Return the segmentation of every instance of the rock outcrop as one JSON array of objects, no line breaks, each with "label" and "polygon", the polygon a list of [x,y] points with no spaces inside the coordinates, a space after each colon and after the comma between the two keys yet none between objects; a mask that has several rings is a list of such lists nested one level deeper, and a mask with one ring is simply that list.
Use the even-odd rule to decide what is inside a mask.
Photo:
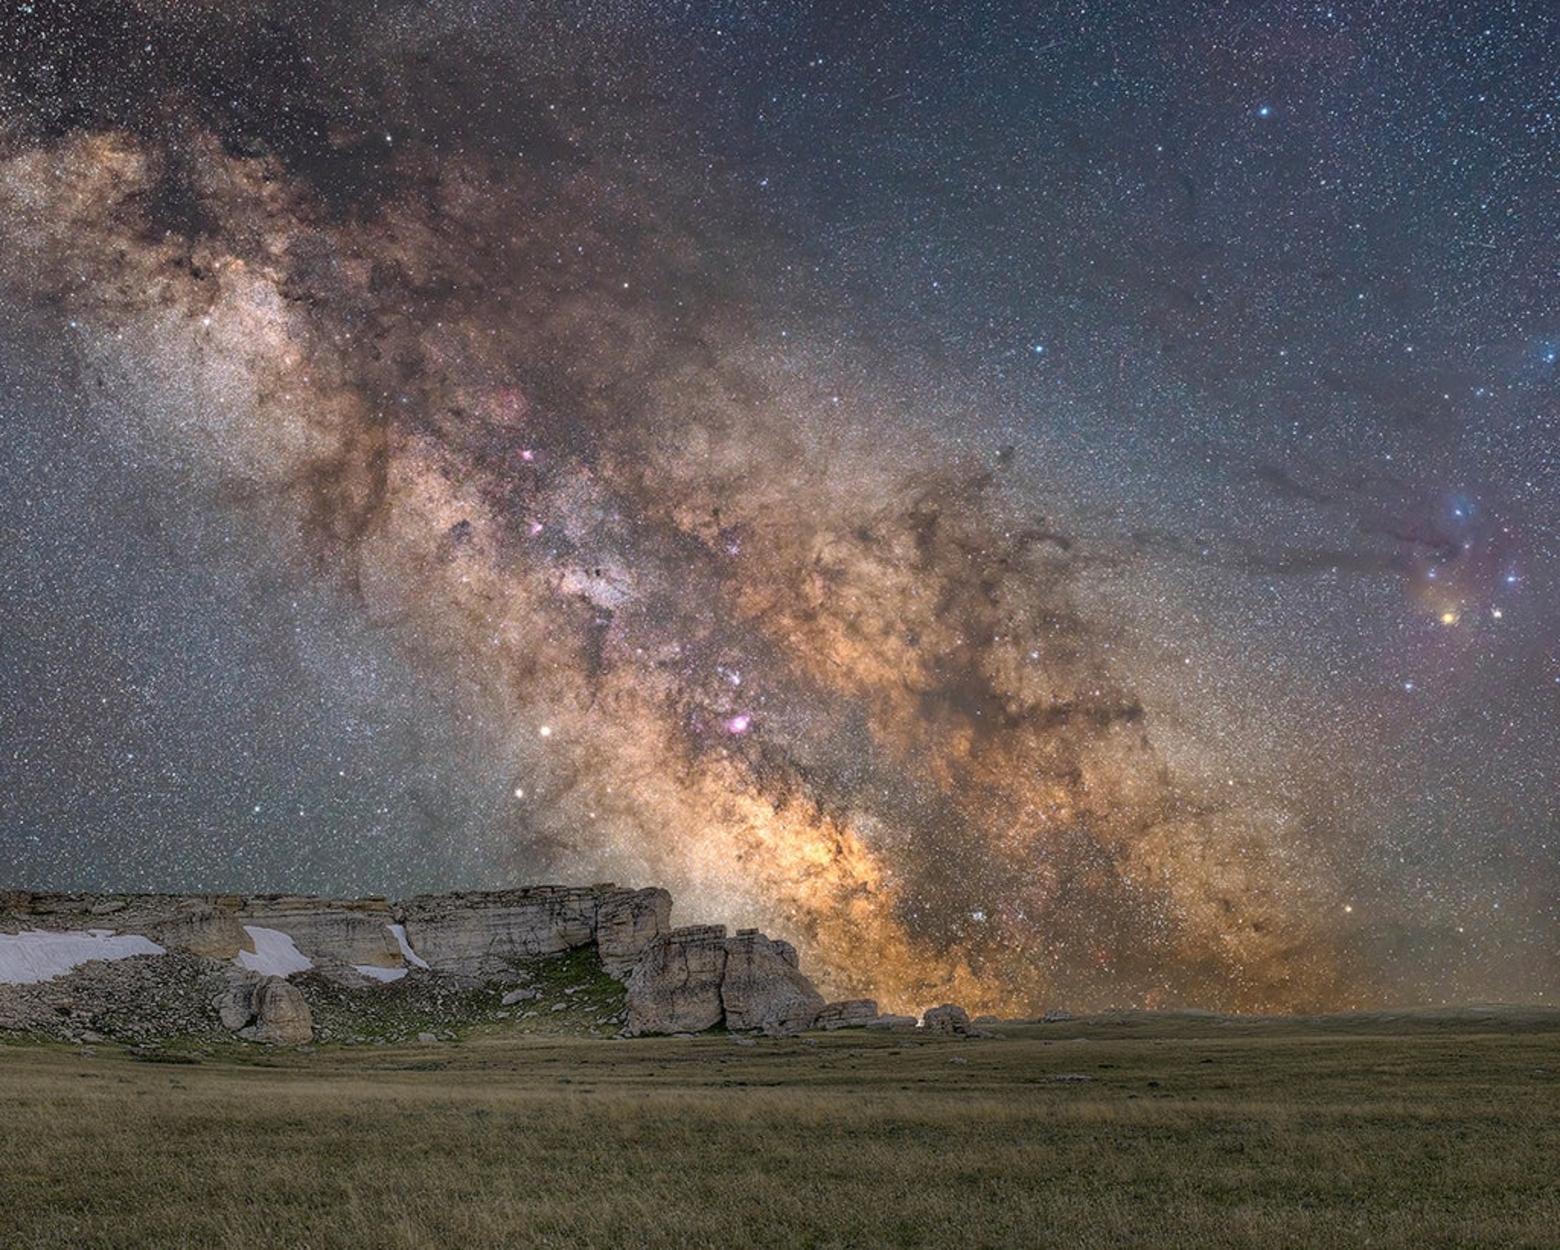
[{"label": "rock outcrop", "polygon": [[595,940],[604,968],[612,975],[624,980],[647,949],[662,935],[670,931],[671,897],[665,889],[649,888],[637,890],[622,890],[602,898],[598,903]]},{"label": "rock outcrop", "polygon": [[[789,1035],[812,1027],[826,1007],[789,943],[746,928],[729,937],[723,926],[670,927],[671,898],[664,890],[608,886],[541,886],[504,891],[422,895],[399,903],[380,898],[342,900],[293,895],[123,895],[0,893],[0,1027],[71,1037],[87,1030],[87,1021],[113,1020],[111,1032],[133,1037],[225,1032],[250,1040],[289,1045],[309,1040],[314,1031],[309,1002],[326,1009],[325,1036],[357,1036],[352,1003],[371,1004],[386,983],[427,986],[418,1002],[473,1004],[470,994],[490,994],[477,1008],[499,1014],[580,1013],[570,1005],[583,983],[546,1004],[534,982],[539,963],[583,952],[570,975],[597,978],[584,1022],[592,1032],[622,1024],[625,1034],[690,1033],[722,1026],[734,1031]],[[860,1001],[836,1005],[826,1027],[863,1023],[876,1006]],[[160,986],[178,970],[178,1012]],[[143,1023],[125,1021],[138,1002],[147,1017]]]},{"label": "rock outcrop", "polygon": [[433,971],[482,980],[502,972],[510,963],[595,945],[606,970],[622,979],[647,947],[670,928],[671,895],[661,889],[628,890],[606,885],[581,888],[546,885],[513,891],[419,896],[395,906],[395,918],[403,925],[408,942]]},{"label": "rock outcrop", "polygon": [[[587,887],[541,886],[505,891],[423,895],[396,904],[382,898],[332,899],[292,895],[109,895],[0,892],[0,934],[13,930],[80,931],[107,929],[144,936],[166,949],[218,960],[238,959],[253,970],[289,975],[309,967],[357,986],[363,979],[388,980],[416,967],[481,982],[503,975],[512,963],[594,946],[608,972],[623,980],[649,944],[670,929],[671,898],[664,889],[625,889],[609,884]],[[268,958],[280,953],[283,967],[266,967]]]},{"label": "rock outcrop", "polygon": [[[286,934],[304,956],[314,962],[333,963],[350,967],[397,969],[406,966],[399,946],[388,928],[397,919],[389,903],[381,898],[342,900],[313,898],[305,896],[268,896],[246,899],[239,909],[240,923],[247,928],[262,928]],[[252,935],[247,935],[246,948],[253,949]]]},{"label": "rock outcrop", "polygon": [[761,1031],[772,1036],[787,1036],[811,1028],[825,1001],[797,966],[795,948],[748,929],[728,938],[724,926],[695,926],[673,930],[652,944],[640,958],[628,980],[628,1034],[696,1033],[720,1025],[734,1031]]}]

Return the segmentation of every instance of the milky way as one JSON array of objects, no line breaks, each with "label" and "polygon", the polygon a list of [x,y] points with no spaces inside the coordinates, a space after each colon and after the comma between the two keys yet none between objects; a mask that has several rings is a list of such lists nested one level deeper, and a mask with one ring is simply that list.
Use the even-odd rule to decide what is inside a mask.
[{"label": "milky way", "polygon": [[26,5],[0,33],[0,192],[6,423],[6,786],[0,868],[15,884],[364,890],[554,879],[664,883],[687,918],[758,924],[797,941],[823,984],[911,1008],[952,996],[980,1010],[1130,1004],[1290,1009],[1494,996],[1545,998],[1560,989],[1556,901],[1556,297],[1554,80],[1537,9],[1490,16],[1501,36],[1305,13],[1257,21],[1202,10],[1167,19],[1124,5],[1106,22],[970,5],[944,17],[866,11],[847,29],[811,9],[433,6],[320,17],[291,6],[105,2]]}]

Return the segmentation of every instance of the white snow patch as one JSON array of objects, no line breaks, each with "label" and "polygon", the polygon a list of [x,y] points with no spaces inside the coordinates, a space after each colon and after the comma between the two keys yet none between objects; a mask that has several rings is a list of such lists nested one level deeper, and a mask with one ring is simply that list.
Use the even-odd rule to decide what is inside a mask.
[{"label": "white snow patch", "polygon": [[0,934],[0,984],[31,984],[50,980],[66,974],[82,964],[96,960],[117,960],[140,955],[161,955],[166,953],[165,949],[141,935],[116,935],[114,930],[96,929],[87,931],[25,931],[16,935]]},{"label": "white snow patch", "polygon": [[312,969],[313,963],[298,950],[292,938],[283,932],[262,927],[245,925],[244,930],[249,936],[255,948],[253,952],[240,950],[235,963],[244,968],[267,975],[285,977]]},{"label": "white snow patch", "polygon": [[408,964],[426,970],[430,967],[422,958],[415,953],[410,945],[403,924],[394,923],[386,926],[396,939],[402,954]]},{"label": "white snow patch", "polygon": [[354,965],[355,970],[366,977],[381,982],[390,982],[398,980],[405,976],[409,970],[405,967],[395,968],[390,968],[368,965]]}]

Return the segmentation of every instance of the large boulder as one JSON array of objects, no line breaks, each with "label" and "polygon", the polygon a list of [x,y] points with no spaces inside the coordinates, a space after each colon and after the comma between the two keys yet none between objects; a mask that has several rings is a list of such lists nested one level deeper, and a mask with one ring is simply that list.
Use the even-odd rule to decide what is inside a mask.
[{"label": "large boulder", "polygon": [[870,1022],[878,1018],[878,1007],[874,999],[854,999],[828,1003],[820,1010],[814,1023],[814,1027],[830,1031],[843,1028],[867,1026]]},{"label": "large boulder", "polygon": [[744,930],[729,938],[723,926],[694,926],[676,929],[654,942],[643,954],[628,978],[628,1021],[626,1031],[630,1035],[698,1032],[722,1024],[734,1031],[760,1031],[780,1037],[809,1029],[824,1005],[822,997],[787,957],[794,953],[788,944],[775,942],[755,930]]},{"label": "large boulder", "polygon": [[918,1021],[915,1016],[886,1013],[866,1022],[865,1027],[872,1030],[887,1031],[914,1031],[918,1025]]},{"label": "large boulder", "polygon": [[692,926],[672,930],[649,947],[627,978],[627,1020],[625,1032],[632,1036],[647,1034],[693,1033],[714,1027],[724,1020],[722,985],[727,959],[725,926]]},{"label": "large boulder", "polygon": [[970,1021],[968,1014],[963,1008],[953,1004],[945,1004],[925,1011],[922,1021],[922,1029],[930,1034],[965,1036],[973,1035],[976,1031]]},{"label": "large boulder", "polygon": [[788,1036],[811,1028],[825,1001],[812,984],[786,957],[787,952],[762,934],[750,931],[726,940],[727,958],[721,984],[721,998],[726,1028],[735,1031],[760,1030],[772,1036]]},{"label": "large boulder", "polygon": [[214,1002],[223,1026],[246,1040],[270,1044],[294,1045],[309,1042],[313,1035],[312,1014],[301,992],[282,977],[270,976],[235,975]]}]

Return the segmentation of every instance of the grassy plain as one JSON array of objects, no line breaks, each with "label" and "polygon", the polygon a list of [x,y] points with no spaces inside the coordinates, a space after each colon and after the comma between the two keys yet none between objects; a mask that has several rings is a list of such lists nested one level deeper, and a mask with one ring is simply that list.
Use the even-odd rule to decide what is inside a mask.
[{"label": "grassy plain", "polygon": [[1008,1027],[997,1040],[935,1041],[856,1032],[742,1045],[725,1036],[627,1042],[478,1033],[453,1044],[275,1052],[221,1050],[193,1064],[149,1063],[116,1049],[0,1044],[0,1248],[70,1250],[169,1248],[698,1247],[996,1246],[1119,1247],[1560,1247],[1560,1027],[1556,1015],[1364,1018],[1303,1023],[1145,1016]]}]

